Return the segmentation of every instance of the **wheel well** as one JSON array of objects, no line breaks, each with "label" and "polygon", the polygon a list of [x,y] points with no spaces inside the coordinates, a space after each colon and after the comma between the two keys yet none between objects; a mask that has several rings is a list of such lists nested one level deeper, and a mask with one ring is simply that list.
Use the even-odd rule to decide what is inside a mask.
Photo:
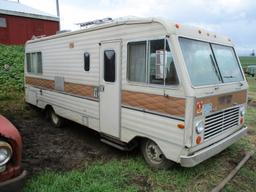
[{"label": "wheel well", "polygon": [[145,137],[139,136],[134,137],[129,143],[130,144],[132,144],[138,146],[144,141],[150,139]]},{"label": "wheel well", "polygon": [[46,105],[44,109],[44,111],[46,119],[49,119],[50,115],[49,116],[50,111],[53,111],[51,110],[55,111],[54,110],[52,106],[50,105]]},{"label": "wheel well", "polygon": [[54,110],[52,106],[48,104],[48,105],[45,106],[45,111],[47,112],[51,110]]}]

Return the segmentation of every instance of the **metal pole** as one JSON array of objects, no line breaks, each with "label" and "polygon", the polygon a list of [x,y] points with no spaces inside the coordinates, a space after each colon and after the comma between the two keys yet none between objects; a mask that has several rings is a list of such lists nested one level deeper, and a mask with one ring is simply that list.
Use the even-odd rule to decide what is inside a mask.
[{"label": "metal pole", "polygon": [[56,0],[56,5],[57,15],[59,18],[59,32],[61,30],[60,19],[60,15],[59,6],[59,2],[60,1]]},{"label": "metal pole", "polygon": [[56,0],[56,4],[57,14],[58,18],[60,16],[59,7],[59,2],[60,1]]}]

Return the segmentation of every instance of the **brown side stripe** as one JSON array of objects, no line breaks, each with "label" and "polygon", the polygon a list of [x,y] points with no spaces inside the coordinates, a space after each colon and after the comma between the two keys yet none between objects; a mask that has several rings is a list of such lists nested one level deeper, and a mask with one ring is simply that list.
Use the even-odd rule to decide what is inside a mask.
[{"label": "brown side stripe", "polygon": [[44,88],[49,89],[54,89],[54,81],[52,80],[41,79],[39,78],[26,77],[25,82],[26,80],[26,84],[27,84],[35,86]]},{"label": "brown side stripe", "polygon": [[71,83],[66,83],[65,81],[64,90],[65,92],[70,93],[81,96],[91,97],[95,98],[93,94],[93,86],[79,84]]},{"label": "brown side stripe", "polygon": [[[65,82],[64,85],[64,92],[73,94],[75,95],[88,97],[95,98],[93,95],[93,86],[78,84],[73,83],[69,83]],[[54,82],[53,80],[39,79],[41,78],[26,77],[26,84],[32,85],[37,87],[44,88],[52,90],[54,90]]]},{"label": "brown side stripe", "polygon": [[129,91],[122,91],[122,104],[126,106],[128,106],[145,109],[151,111],[153,111],[169,115],[180,116],[184,117],[185,115],[185,99],[182,98],[168,97],[160,95],[148,94]]},{"label": "brown side stripe", "polygon": [[[141,93],[129,91],[122,91],[122,105],[130,107],[135,107],[144,110],[161,113],[163,114],[176,116],[183,117],[185,116],[185,99],[172,97],[168,97],[160,95]],[[65,82],[64,87],[64,92],[74,94],[74,95],[90,97],[96,99],[93,95],[93,86]],[[54,80],[39,79],[41,78],[26,77],[26,84],[32,85],[38,87],[47,89],[54,90]]]}]

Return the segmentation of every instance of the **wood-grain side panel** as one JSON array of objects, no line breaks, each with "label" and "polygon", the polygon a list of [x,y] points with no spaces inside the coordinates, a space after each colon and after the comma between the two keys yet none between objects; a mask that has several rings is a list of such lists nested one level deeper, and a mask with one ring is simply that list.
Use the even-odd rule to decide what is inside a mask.
[{"label": "wood-grain side panel", "polygon": [[25,80],[26,84],[32,85],[35,86],[44,88],[49,89],[54,89],[54,81],[52,80],[43,79],[39,78],[30,77],[26,77]]},{"label": "wood-grain side panel", "polygon": [[94,97],[93,94],[93,86],[79,84],[71,83],[66,83],[65,81],[64,87],[64,91],[68,93],[71,93],[77,95],[89,97]]},{"label": "wood-grain side panel", "polygon": [[[143,93],[128,91],[122,91],[122,105],[129,107],[134,107],[138,109],[145,110],[158,113],[174,116],[183,117],[185,116],[185,98],[179,98],[160,95],[151,94]],[[64,91],[62,92],[73,94],[78,96],[82,96],[94,98],[93,93],[94,86],[78,84],[74,83],[66,82],[64,84]],[[54,81],[45,79],[30,77],[25,78],[26,84],[41,88],[50,90],[54,90]]]},{"label": "wood-grain side panel", "polygon": [[[73,94],[78,96],[82,96],[95,98],[93,94],[93,92],[94,86],[89,85],[75,84],[77,83],[64,82],[64,92],[67,93]],[[25,82],[26,80],[26,84],[34,86],[41,88],[52,90],[54,90],[54,82],[53,80],[49,80],[38,78],[30,77],[26,77]]]},{"label": "wood-grain side panel", "polygon": [[151,94],[143,93],[128,91],[122,91],[122,103],[123,105],[137,108],[144,110],[161,113],[164,114],[182,117],[186,116],[185,115],[185,99],[183,98],[179,98],[167,96]]}]

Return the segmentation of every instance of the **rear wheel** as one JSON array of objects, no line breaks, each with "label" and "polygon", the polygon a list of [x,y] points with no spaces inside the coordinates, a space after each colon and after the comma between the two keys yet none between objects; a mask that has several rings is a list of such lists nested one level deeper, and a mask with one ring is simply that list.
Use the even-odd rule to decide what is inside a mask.
[{"label": "rear wheel", "polygon": [[53,109],[49,109],[48,112],[48,116],[51,121],[52,125],[57,128],[59,128],[63,125],[64,119],[56,114],[54,110]]},{"label": "rear wheel", "polygon": [[167,159],[166,158],[162,152],[161,150],[156,143],[151,140],[144,140],[141,145],[141,151],[143,155],[145,160],[152,168],[161,169],[168,169],[172,164],[172,162]]}]

